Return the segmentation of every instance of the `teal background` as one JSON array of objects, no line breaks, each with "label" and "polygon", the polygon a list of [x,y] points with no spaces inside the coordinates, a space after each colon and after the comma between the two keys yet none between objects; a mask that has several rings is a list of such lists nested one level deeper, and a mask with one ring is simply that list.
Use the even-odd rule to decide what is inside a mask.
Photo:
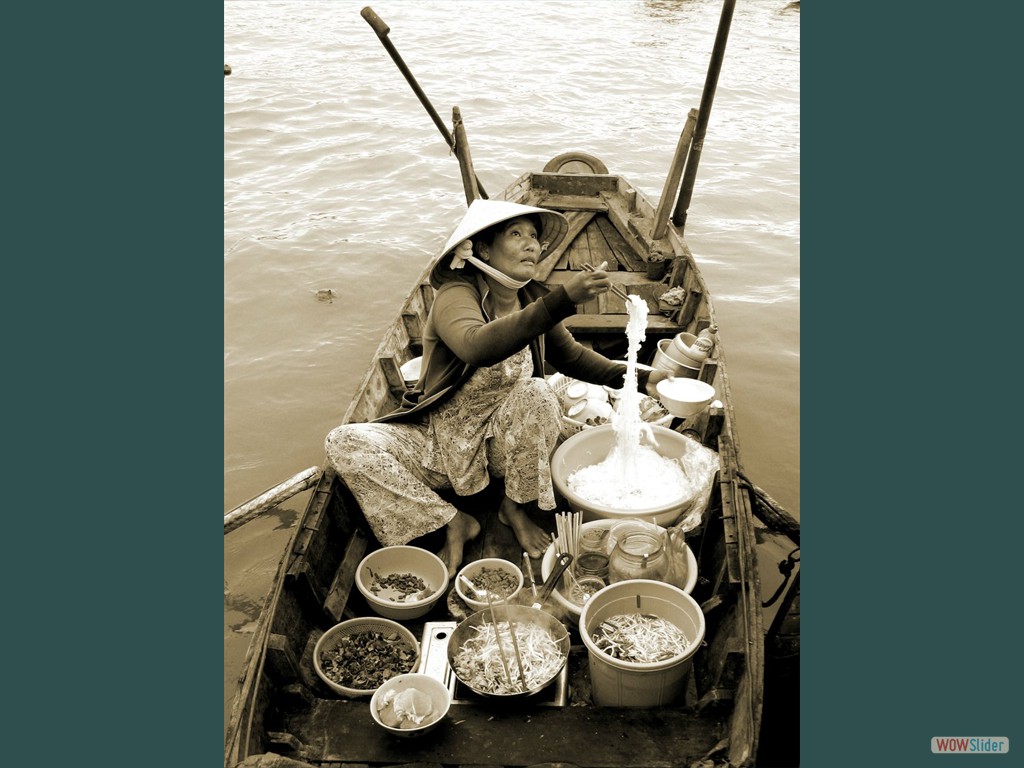
[{"label": "teal background", "polygon": [[1010,752],[1023,749],[1017,692],[1022,681],[1018,635],[1020,504],[1016,486],[1020,411],[1016,372],[1017,285],[1005,271],[1021,252],[1008,236],[1021,195],[1008,183],[1009,165],[1020,161],[1018,130],[1003,117],[1013,103],[1011,20],[987,7],[943,3],[833,4],[810,2],[802,8],[802,422],[804,426],[802,548],[802,733],[804,765],[994,766],[999,757],[931,755],[931,736],[999,734],[1010,738]]},{"label": "teal background", "polygon": [[[931,755],[932,736],[999,735],[1024,750],[1014,701],[1022,679],[1015,619],[1019,597],[1018,391],[1016,262],[1022,249],[1009,230],[1019,219],[1016,24],[988,7],[914,2],[882,5],[810,3],[802,9],[802,304],[803,544],[802,764],[807,765],[1002,765],[1001,758]],[[223,11],[217,3],[150,7],[121,3],[12,11],[7,120],[5,323],[8,457],[6,535],[8,700],[15,705],[5,752],[40,764],[83,756],[105,765],[207,765],[223,759],[220,689],[221,550],[213,505],[222,488],[222,161],[219,62]]]},{"label": "teal background", "polygon": [[223,761],[220,640],[222,545],[216,525],[222,482],[222,135],[220,126],[222,10],[218,3],[145,5],[119,2],[12,6],[5,14],[3,313],[5,372],[4,637],[5,761],[6,765],[215,766]]}]

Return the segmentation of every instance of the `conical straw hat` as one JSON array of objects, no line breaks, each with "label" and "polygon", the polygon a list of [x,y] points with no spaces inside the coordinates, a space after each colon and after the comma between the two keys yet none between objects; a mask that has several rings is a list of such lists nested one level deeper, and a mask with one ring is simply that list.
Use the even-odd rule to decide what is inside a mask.
[{"label": "conical straw hat", "polygon": [[442,258],[446,256],[459,244],[495,224],[528,214],[539,214],[542,222],[542,230],[539,234],[540,241],[546,244],[545,254],[550,253],[564,238],[568,230],[568,222],[560,212],[505,201],[481,199],[474,199],[462,220],[448,239],[442,252]]}]

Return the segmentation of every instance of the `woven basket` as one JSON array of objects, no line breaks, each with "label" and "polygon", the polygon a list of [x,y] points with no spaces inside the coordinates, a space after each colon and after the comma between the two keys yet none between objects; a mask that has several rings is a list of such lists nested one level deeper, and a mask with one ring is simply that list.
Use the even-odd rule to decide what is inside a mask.
[{"label": "woven basket", "polygon": [[362,617],[344,621],[327,630],[316,643],[313,656],[314,666],[317,675],[334,691],[344,696],[355,697],[372,695],[377,688],[361,689],[345,686],[330,678],[321,666],[321,653],[332,651],[343,637],[370,632],[378,632],[386,636],[393,632],[398,634],[403,644],[414,653],[407,669],[394,669],[394,675],[414,671],[419,663],[419,643],[411,631],[404,626],[390,619],[371,617]]},{"label": "woven basket", "polygon": [[[578,381],[578,380],[565,376],[560,373],[556,373],[547,378],[548,383],[559,400],[560,407],[564,408],[563,397],[570,386]],[[592,426],[573,419],[563,413],[562,418],[561,433],[563,440],[579,432],[583,429]]]}]

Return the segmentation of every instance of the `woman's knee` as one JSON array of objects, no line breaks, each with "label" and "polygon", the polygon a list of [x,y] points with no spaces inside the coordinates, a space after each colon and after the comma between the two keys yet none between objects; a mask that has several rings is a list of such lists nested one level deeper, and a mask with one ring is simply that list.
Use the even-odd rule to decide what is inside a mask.
[{"label": "woman's knee", "polygon": [[359,457],[369,449],[375,450],[371,433],[366,430],[364,424],[356,423],[342,425],[332,430],[325,439],[325,451],[328,458],[337,470],[343,474],[357,462]]},{"label": "woman's knee", "polygon": [[518,381],[516,387],[519,391],[519,396],[523,401],[526,408],[534,413],[546,409],[557,415],[561,413],[558,398],[551,387],[543,378],[529,378]]}]

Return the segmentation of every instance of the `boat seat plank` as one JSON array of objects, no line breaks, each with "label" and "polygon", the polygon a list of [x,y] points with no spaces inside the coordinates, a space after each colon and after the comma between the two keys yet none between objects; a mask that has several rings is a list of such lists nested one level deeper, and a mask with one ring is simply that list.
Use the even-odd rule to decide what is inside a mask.
[{"label": "boat seat plank", "polygon": [[439,761],[446,765],[476,765],[529,766],[550,762],[552,755],[564,755],[573,765],[600,768],[667,768],[690,764],[716,744],[721,736],[721,726],[713,719],[694,718],[692,710],[669,708],[649,709],[562,707],[506,707],[453,703],[445,722],[426,739],[414,740],[395,739],[374,724],[365,701],[323,700],[314,707],[310,715],[293,716],[288,724],[291,743],[317,755],[318,760],[350,763],[401,764]]},{"label": "boat seat plank", "polygon": [[[578,314],[565,319],[563,323],[568,330],[575,335],[579,333],[600,335],[611,334],[624,334],[628,320],[628,314]],[[682,328],[663,315],[648,315],[647,334],[660,336],[677,334]]]},{"label": "boat seat plank", "polygon": [[587,195],[568,195],[545,193],[543,194],[534,194],[527,204],[568,212],[577,211],[602,212],[607,210],[607,205],[602,197]]},{"label": "boat seat plank", "polygon": [[534,190],[545,191],[553,195],[584,196],[597,197],[603,193],[608,194],[617,193],[619,177],[611,174],[572,174],[541,172],[535,172],[531,175],[531,185]]}]

